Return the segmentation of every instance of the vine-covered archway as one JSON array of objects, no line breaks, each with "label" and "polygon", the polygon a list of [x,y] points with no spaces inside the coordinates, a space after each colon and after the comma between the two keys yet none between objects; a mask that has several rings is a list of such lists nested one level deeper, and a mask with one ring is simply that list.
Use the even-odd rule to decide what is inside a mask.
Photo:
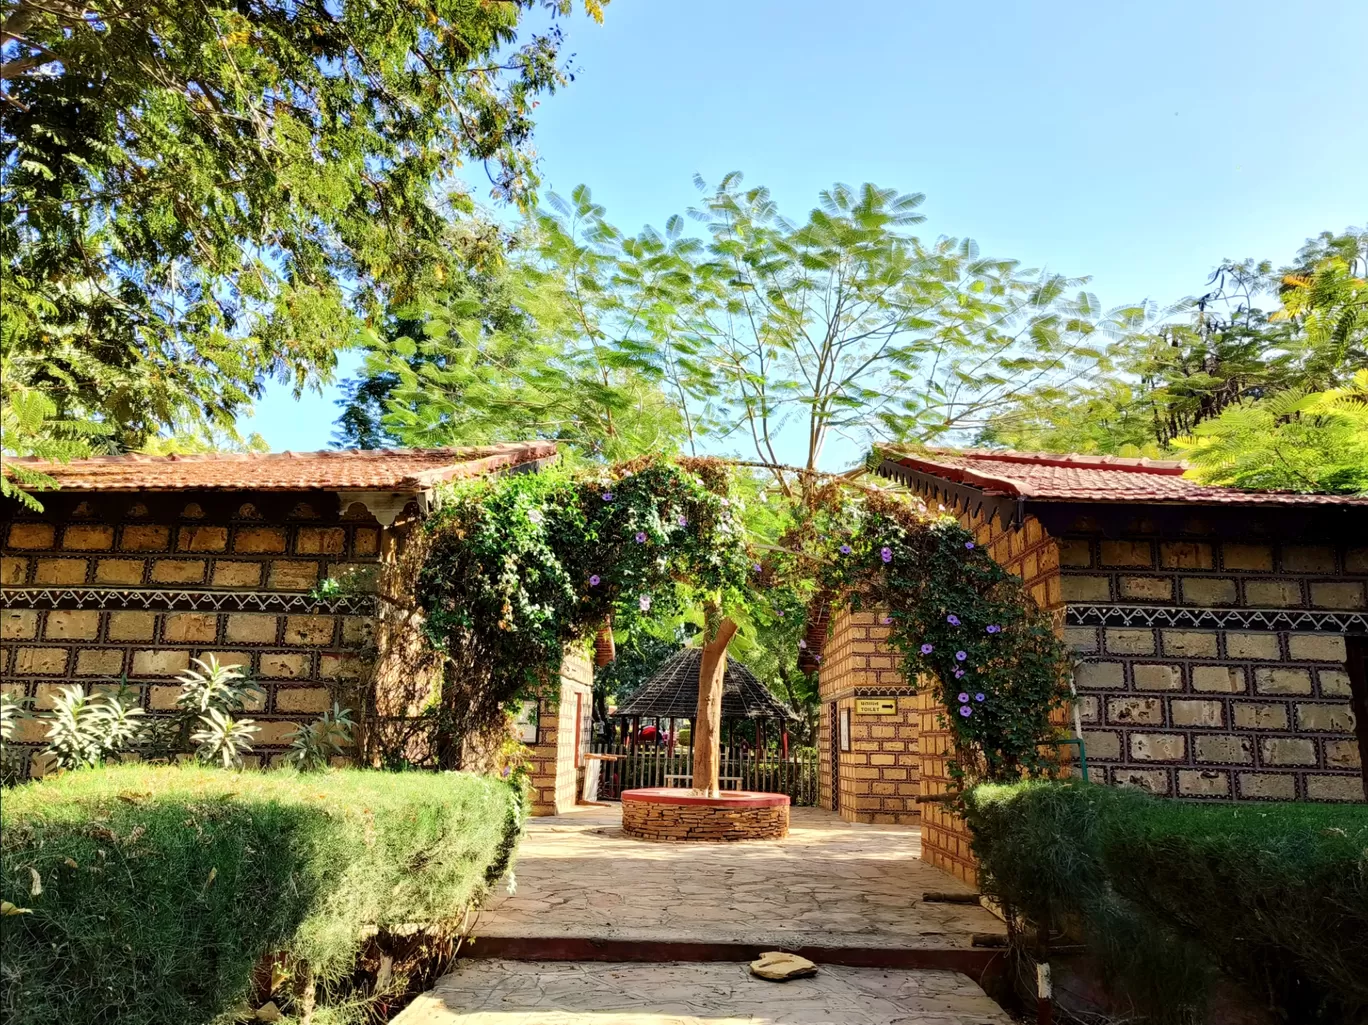
[{"label": "vine-covered archway", "polygon": [[738,500],[734,467],[719,459],[646,459],[576,472],[564,468],[462,483],[452,489],[428,525],[426,555],[415,587],[427,638],[445,659],[439,721],[450,743],[497,722],[505,707],[555,676],[568,645],[586,642],[610,616],[619,624],[692,605],[703,613],[699,722],[694,735],[696,788],[715,790],[718,739],[707,714],[720,700],[727,645],[738,628],[804,605],[795,599],[822,593],[853,606],[883,609],[906,678],[936,689],[959,745],[958,772],[973,778],[1003,780],[1038,773],[1048,761],[1039,746],[1054,733],[1049,714],[1066,699],[1065,652],[1050,623],[1016,578],[991,559],[953,518],[931,516],[919,501],[904,492],[834,480],[770,501],[762,513]]}]

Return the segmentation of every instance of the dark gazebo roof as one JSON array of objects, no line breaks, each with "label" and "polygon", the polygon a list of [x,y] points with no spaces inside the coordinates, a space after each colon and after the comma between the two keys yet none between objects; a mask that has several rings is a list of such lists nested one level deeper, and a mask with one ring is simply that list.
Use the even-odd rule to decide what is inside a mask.
[{"label": "dark gazebo roof", "polygon": [[[697,647],[686,647],[668,658],[648,680],[613,713],[617,717],[680,718],[693,719],[697,714],[698,682],[702,653]],[[739,661],[729,658],[725,672],[721,715],[725,719],[766,719],[795,720],[799,718],[785,703],[771,693],[749,668]]]}]

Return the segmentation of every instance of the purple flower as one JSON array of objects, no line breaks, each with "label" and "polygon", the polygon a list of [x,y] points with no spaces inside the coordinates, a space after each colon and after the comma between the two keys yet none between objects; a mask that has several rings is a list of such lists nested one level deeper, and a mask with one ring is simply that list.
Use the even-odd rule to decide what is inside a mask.
[{"label": "purple flower", "polygon": [[921,644],[920,650],[922,654],[929,654],[933,652],[934,648],[932,644],[928,643]]},{"label": "purple flower", "polygon": [[814,659],[817,663],[821,663],[822,661],[822,656],[820,655],[816,655],[815,654]]},{"label": "purple flower", "polygon": [[957,701],[961,704],[966,704],[969,702],[970,698],[969,694],[965,692],[960,692],[957,697]]},{"label": "purple flower", "polygon": [[800,638],[798,641],[798,647],[801,649],[806,649],[807,645],[805,640]]},{"label": "purple flower", "polygon": [[589,581],[590,586],[597,586],[600,584],[601,580],[600,576],[595,574],[590,576]]},{"label": "purple flower", "polygon": [[965,661],[967,657],[967,653],[963,650],[955,651],[955,659],[958,661]]},{"label": "purple flower", "polygon": [[604,502],[612,502],[614,499],[614,494],[610,491],[602,493],[601,497]]},{"label": "purple flower", "polygon": [[881,550],[881,558],[884,563],[888,563],[892,561],[893,555],[891,548],[887,547],[883,547]]},{"label": "purple flower", "polygon": [[776,611],[776,617],[783,618],[785,614],[784,610],[781,609]]},{"label": "purple flower", "polygon": [[885,625],[890,625],[893,621],[891,616],[884,616],[881,622]]},{"label": "purple flower", "polygon": [[971,541],[965,543],[965,548],[971,550],[975,548],[975,543]]},{"label": "purple flower", "polygon": [[965,671],[961,668],[956,668],[953,675],[954,675],[956,679],[962,678],[965,674]]},{"label": "purple flower", "polygon": [[509,766],[505,766],[502,771],[502,776],[507,777],[511,774],[511,769]]},{"label": "purple flower", "polygon": [[1001,632],[1001,627],[996,624],[991,624],[986,627],[986,632],[990,634],[996,634]]},{"label": "purple flower", "polygon": [[972,715],[972,708],[967,705],[962,705],[960,708],[960,713],[962,717],[968,717]]},{"label": "purple flower", "polygon": [[852,549],[850,545],[846,544],[842,544],[839,549],[842,554],[847,555],[851,553]]},{"label": "purple flower", "polygon": [[643,532],[639,532],[635,535],[635,539],[637,543],[644,543],[647,539],[647,535]]},{"label": "purple flower", "polygon": [[650,610],[652,603],[651,595],[643,595],[639,597],[639,607],[641,611],[645,612]]},{"label": "purple flower", "polygon": [[974,700],[977,702],[982,702],[986,700],[986,695],[982,692],[978,692],[974,694]]},{"label": "purple flower", "polygon": [[753,569],[756,574],[760,574],[762,571],[762,566],[760,563],[756,563],[753,565]]},{"label": "purple flower", "polygon": [[952,614],[947,616],[947,624],[954,626],[959,626],[961,621],[956,615]]},{"label": "purple flower", "polygon": [[686,527],[688,524],[688,520],[686,515],[680,514],[677,521],[680,527]]}]

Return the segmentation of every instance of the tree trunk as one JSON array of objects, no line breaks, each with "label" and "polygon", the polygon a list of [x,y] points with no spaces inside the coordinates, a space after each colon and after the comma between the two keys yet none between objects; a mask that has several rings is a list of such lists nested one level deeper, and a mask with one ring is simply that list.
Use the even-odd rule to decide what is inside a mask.
[{"label": "tree trunk", "polygon": [[729,619],[723,619],[715,637],[703,645],[699,679],[697,711],[693,729],[693,789],[713,797],[720,796],[720,743],[721,709],[727,648],[737,629],[736,624]]}]

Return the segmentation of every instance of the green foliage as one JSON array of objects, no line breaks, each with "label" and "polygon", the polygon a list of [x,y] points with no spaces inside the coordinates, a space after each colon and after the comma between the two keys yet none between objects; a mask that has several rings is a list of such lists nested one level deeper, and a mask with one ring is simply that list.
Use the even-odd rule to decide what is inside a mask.
[{"label": "green foliage", "polygon": [[[1209,292],[1162,311],[1139,306],[1117,320],[1117,337],[1098,373],[1082,386],[1037,388],[1001,411],[979,437],[982,442],[1023,449],[1192,458],[1203,481],[1249,488],[1341,493],[1361,492],[1368,469],[1364,454],[1368,441],[1359,412],[1362,389],[1353,378],[1368,367],[1368,231],[1351,229],[1340,235],[1325,233],[1307,243],[1294,265],[1275,272],[1270,261],[1227,261],[1212,275]],[[1281,304],[1269,313],[1265,296]]]},{"label": "green foliage", "polygon": [[[222,1019],[253,994],[253,969],[269,954],[282,954],[296,979],[308,971],[318,983],[320,1008],[338,1016],[363,1011],[366,995],[351,991],[350,981],[365,929],[420,923],[451,932],[507,869],[521,828],[524,802],[518,789],[496,779],[462,774],[399,774],[349,770],[303,776],[288,770],[234,775],[199,767],[120,766],[46,779],[7,791],[0,811],[1,897],[33,913],[0,919],[6,967],[0,978],[0,1017],[13,1024],[71,1022],[171,1025]],[[290,986],[283,986],[272,996],[289,1014],[299,1013]],[[41,894],[32,895],[30,869],[41,879]]]},{"label": "green foliage", "polygon": [[1238,981],[1288,1023],[1336,1023],[1361,1020],[1368,1011],[1368,979],[1361,970],[1368,956],[1368,812],[1362,806],[1290,804],[1208,804],[1158,799],[1137,791],[1072,781],[977,787],[966,795],[975,849],[984,870],[982,886],[1038,927],[1080,935],[1100,959],[1114,990],[1156,1025],[1198,1025],[1217,969]]},{"label": "green foliage", "polygon": [[528,694],[558,671],[567,645],[585,640],[608,616],[625,628],[644,614],[663,615],[694,602],[712,609],[708,632],[716,631],[721,614],[740,604],[750,567],[736,508],[728,496],[730,473],[716,464],[700,461],[685,465],[653,459],[575,474],[559,470],[478,480],[458,485],[427,525],[430,545],[415,587],[427,637],[448,660],[441,701],[451,741],[494,721],[502,704]]},{"label": "green foliage", "polygon": [[237,720],[216,708],[210,708],[200,719],[201,727],[190,735],[190,741],[196,745],[196,755],[202,762],[217,763],[224,769],[242,769],[244,756],[250,752],[252,747],[252,736],[260,729],[252,719]]},{"label": "green foliage", "polygon": [[1199,481],[1248,488],[1334,494],[1368,495],[1368,370],[1359,371],[1347,387],[1309,394],[1291,388],[1269,398],[1227,408],[1221,415],[1198,426],[1190,438],[1177,440],[1178,448],[1193,465]]},{"label": "green foliage", "polygon": [[858,491],[831,486],[821,495],[813,516],[791,534],[787,546],[802,553],[802,563],[814,566],[823,591],[857,608],[883,609],[890,642],[900,654],[902,676],[932,688],[945,709],[959,749],[959,761],[950,768],[961,780],[1010,781],[1049,770],[1051,755],[1041,750],[1042,741],[1056,734],[1049,715],[1067,700],[1067,653],[1054,632],[1050,617],[1033,602],[1018,578],[996,563],[952,517],[929,517],[923,508],[876,490]]},{"label": "green foliage", "polygon": [[286,757],[286,761],[302,771],[317,771],[326,768],[333,757],[343,755],[352,743],[355,724],[350,715],[350,710],[341,708],[335,701],[333,707],[310,724],[299,727],[287,736],[290,742],[290,750]]},{"label": "green foliage", "polygon": [[47,740],[43,753],[50,756],[59,767],[69,769],[92,767],[119,753],[132,749],[141,740],[143,711],[123,692],[98,691],[87,695],[82,685],[59,687],[51,711],[42,717],[48,725]]},{"label": "green foliage", "polygon": [[[273,377],[300,390],[328,379],[338,347],[352,340],[359,324],[421,294],[448,261],[452,225],[474,205],[453,172],[467,159],[483,166],[498,200],[526,203],[538,184],[530,138],[537,99],[568,82],[559,17],[571,13],[572,0],[407,0],[384,4],[346,0],[324,6],[283,0],[171,4],[5,0],[0,155],[6,170],[0,202],[6,404],[14,387],[38,390],[56,406],[48,421],[104,423],[117,447],[135,449],[164,430],[231,429],[235,418]],[[519,23],[537,8],[551,13],[551,27],[518,43]],[[38,447],[14,439],[5,446],[16,452]],[[585,9],[601,19],[602,3],[590,0]]]},{"label": "green foliage", "polygon": [[594,688],[596,702],[605,710],[608,702],[619,704],[636,692],[640,685],[654,673],[666,659],[679,650],[680,642],[673,638],[666,639],[655,635],[641,627],[625,633],[624,638],[616,643],[616,654],[614,659],[605,665],[595,669]]}]

